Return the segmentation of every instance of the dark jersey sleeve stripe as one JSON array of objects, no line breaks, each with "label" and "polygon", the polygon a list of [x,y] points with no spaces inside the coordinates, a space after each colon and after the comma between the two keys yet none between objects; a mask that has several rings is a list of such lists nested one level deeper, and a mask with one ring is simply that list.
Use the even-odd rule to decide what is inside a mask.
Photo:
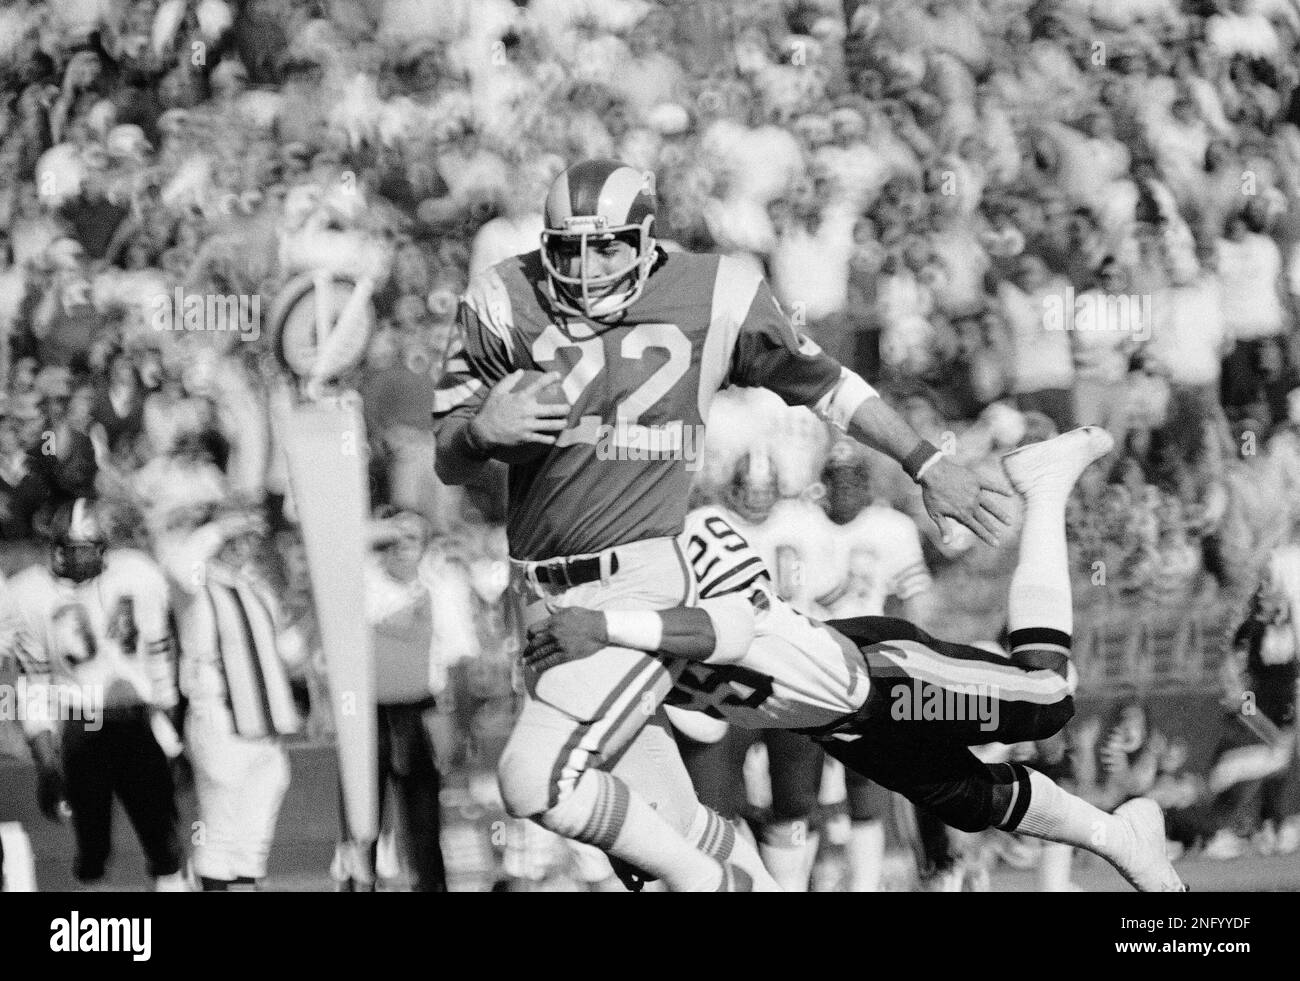
[{"label": "dark jersey sleeve stripe", "polygon": [[433,413],[435,428],[448,417],[470,415],[475,411],[490,387],[510,372],[509,356],[503,341],[485,325],[472,307],[463,300],[458,310],[456,328],[444,366],[444,372],[434,392]]},{"label": "dark jersey sleeve stripe", "polygon": [[738,591],[747,587],[753,580],[767,573],[760,558],[756,555],[736,566],[727,570],[707,583],[700,586],[699,594],[703,598],[712,598],[713,596]]}]

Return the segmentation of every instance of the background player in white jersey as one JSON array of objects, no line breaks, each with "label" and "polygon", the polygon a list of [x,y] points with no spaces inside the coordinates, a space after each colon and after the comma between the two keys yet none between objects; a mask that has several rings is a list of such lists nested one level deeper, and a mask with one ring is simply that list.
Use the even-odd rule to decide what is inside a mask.
[{"label": "background player in white jersey", "polygon": [[[1008,517],[997,486],[987,486],[923,441],[863,382],[795,333],[760,275],[727,257],[668,253],[655,243],[653,175],[608,160],[577,163],[558,177],[547,197],[542,249],[501,262],[472,282],[458,312],[459,327],[435,401],[438,475],[447,483],[464,483],[494,457],[510,461],[508,534],[530,623],[565,605],[657,609],[692,601],[693,585],[676,541],[686,513],[689,459],[697,459],[710,401],[726,385],[769,387],[789,403],[806,405],[900,461],[922,483],[927,507],[938,522],[960,521],[991,542]],[[507,810],[607,851],[684,891],[724,886],[731,870],[718,865],[713,816],[696,801],[659,706],[672,684],[663,664],[629,647],[611,646],[589,661],[526,678],[529,696],[498,768]],[[541,401],[546,377],[516,388],[522,372],[542,370],[558,379],[564,405]],[[656,808],[631,788],[646,789]]]},{"label": "background player in white jersey", "polygon": [[[848,440],[834,444],[821,478],[826,489],[824,519],[830,526],[839,558],[833,565],[842,578],[831,594],[823,597],[827,618],[837,619],[860,616],[881,616],[887,612],[921,626],[928,626],[932,580],[924,559],[919,530],[910,518],[873,497],[873,476],[865,453]],[[847,850],[851,891],[872,892],[880,890],[886,851],[886,817],[893,804],[890,793],[855,771],[844,771],[850,818],[850,833]],[[925,835],[924,842],[937,836]]]},{"label": "background player in white jersey", "polygon": [[[22,824],[15,820],[0,820],[0,892],[37,892],[35,858],[30,839]],[[62,799],[62,774],[57,762],[57,751],[51,731],[40,731],[31,742],[30,748],[38,773],[37,792],[38,802],[51,818],[57,818],[59,803]],[[0,619],[0,687],[15,698],[20,690],[19,664],[10,635],[15,626]],[[7,580],[0,574],[0,616],[7,616],[11,608],[8,597]],[[4,742],[4,733],[0,730],[0,743]]]},{"label": "background player in white jersey", "polygon": [[[1155,801],[1137,797],[1108,814],[1061,789],[1047,777],[1020,764],[984,765],[968,746],[1045,738],[1060,730],[1072,715],[1076,674],[1068,656],[1073,620],[1064,519],[1065,502],[1080,473],[1114,445],[1106,431],[1090,426],[1005,456],[1006,474],[1025,501],[1025,518],[1008,603],[1010,657],[1006,659],[973,647],[938,641],[906,621],[885,617],[861,617],[821,624],[796,613],[764,584],[667,612],[563,610],[532,631],[528,661],[538,670],[584,658],[611,642],[676,656],[673,703],[750,725],[793,727],[819,740],[830,754],[966,832],[996,827],[1084,848],[1104,857],[1141,891],[1182,891],[1182,884],[1166,857],[1163,815]],[[716,556],[743,555],[748,549],[735,532],[717,540]]]},{"label": "background player in white jersey", "polygon": [[[683,754],[696,789],[717,800],[720,812],[734,818],[746,809],[744,781],[737,773],[755,743],[762,742],[771,792],[770,814],[759,825],[759,849],[765,865],[785,891],[806,891],[819,837],[815,830],[823,754],[813,742],[781,729],[752,730],[729,726],[724,734],[704,747],[692,741],[683,744]],[[735,470],[718,503],[701,506],[687,515],[684,548],[698,582],[700,598],[722,595],[752,578],[758,569],[783,557],[768,536],[775,522],[775,511],[786,502],[778,500],[778,479],[766,449],[758,444],[735,461]],[[755,545],[757,553],[740,563],[721,563],[708,553],[708,527],[716,516]],[[782,534],[791,529],[790,522],[781,522],[777,530]],[[681,730],[680,715],[672,712],[669,716]],[[791,579],[801,583],[802,578],[795,569]]]},{"label": "background player in white jersey", "polygon": [[[73,872],[81,882],[102,879],[111,850],[111,805],[115,796],[121,801],[141,843],[156,889],[184,890],[174,785],[168,758],[180,754],[180,743],[165,713],[176,705],[167,586],[161,570],[147,555],[133,548],[107,548],[99,517],[89,501],[78,500],[55,509],[45,529],[51,541],[50,567],[32,566],[12,576],[9,586],[12,649],[31,684],[55,691],[68,719],[26,720],[25,727],[42,773],[42,811],[52,817],[59,803],[59,781],[69,806],[77,849]],[[51,738],[58,741],[58,755],[50,754]]]},{"label": "background player in white jersey", "polygon": [[[812,483],[819,475],[785,453],[776,440],[754,438],[750,449],[735,462],[736,470],[721,499],[726,519],[749,541],[772,574],[775,590],[798,612],[820,618],[883,614],[889,597],[901,600],[900,614],[914,623],[923,623],[923,603],[931,584],[916,526],[908,517],[882,504],[873,504],[864,453],[854,441],[842,440],[835,445],[819,486]],[[804,889],[819,840],[811,821],[822,777],[823,754],[810,743],[764,729],[775,820],[763,828],[760,849],[766,864],[786,890]],[[890,806],[890,794],[850,770],[846,778],[852,823],[848,851],[853,891],[878,890],[885,845],[884,811]],[[691,754],[687,764],[698,784],[697,764],[731,764],[758,736],[733,729],[717,745]],[[688,517],[688,555],[694,559],[704,548],[690,543],[690,529],[710,513],[707,508]],[[777,466],[770,456],[778,456],[791,495],[779,497]],[[781,415],[766,411],[769,429],[783,428]],[[726,586],[720,583],[701,583],[701,597]],[[828,491],[822,504],[811,500],[814,486]],[[785,407],[784,414],[793,417],[802,410]]]}]

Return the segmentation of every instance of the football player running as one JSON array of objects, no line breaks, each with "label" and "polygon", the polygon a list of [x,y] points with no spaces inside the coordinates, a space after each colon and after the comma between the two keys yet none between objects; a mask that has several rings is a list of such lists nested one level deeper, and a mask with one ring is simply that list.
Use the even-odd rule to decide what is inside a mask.
[{"label": "football player running", "polygon": [[[1103,856],[1139,891],[1183,891],[1181,881],[1166,857],[1164,817],[1156,802],[1137,797],[1108,814],[1064,790],[1042,774],[1017,763],[983,764],[968,746],[1044,739],[1059,731],[1072,716],[1076,674],[1069,655],[1073,622],[1064,518],[1066,500],[1079,474],[1114,445],[1103,429],[1088,426],[1005,455],[1003,469],[1024,500],[1025,517],[1008,602],[1010,659],[972,647],[939,641],[902,619],[862,617],[819,623],[797,613],[773,595],[761,570],[729,594],[665,612],[561,610],[531,630],[527,661],[536,672],[579,663],[611,643],[669,655],[677,687],[668,701],[749,726],[793,728],[812,736],[846,766],[909,798],[957,829],[973,832],[993,827],[1076,846]],[[691,530],[697,577],[711,579],[744,561],[753,570],[749,546],[714,516],[711,527]]]},{"label": "football player running", "polygon": [[[465,483],[493,457],[510,462],[508,536],[528,624],[566,606],[647,611],[694,603],[694,584],[678,541],[686,513],[690,464],[703,446],[703,426],[714,394],[725,385],[769,387],[790,404],[807,405],[828,421],[893,457],[922,485],[927,508],[946,536],[955,520],[992,543],[1009,517],[1003,489],[984,483],[926,443],[861,379],[794,332],[763,278],[729,257],[667,252],[656,243],[654,176],[613,161],[593,160],[574,165],[555,179],[547,197],[541,249],[500,262],[471,282],[458,311],[458,329],[434,403],[438,476],[449,484]],[[498,767],[507,811],[605,851],[661,879],[674,891],[747,888],[749,876],[766,877],[754,855],[695,797],[660,706],[673,684],[664,662],[630,645],[610,644],[584,660],[525,675],[528,697]],[[545,371],[542,378],[522,380],[522,371]],[[562,390],[565,404],[555,404],[552,382]]]}]

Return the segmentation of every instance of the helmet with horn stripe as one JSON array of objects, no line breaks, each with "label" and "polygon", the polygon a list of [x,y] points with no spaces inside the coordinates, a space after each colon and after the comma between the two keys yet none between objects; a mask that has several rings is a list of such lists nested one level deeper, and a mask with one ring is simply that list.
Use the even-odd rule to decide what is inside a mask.
[{"label": "helmet with horn stripe", "polygon": [[[552,302],[561,312],[598,319],[624,311],[641,295],[655,261],[657,249],[653,234],[656,206],[654,175],[613,160],[596,159],[580,162],[563,171],[552,184],[545,203],[541,254]],[[625,242],[635,253],[627,264],[614,270],[594,269],[593,250],[612,242]]]}]

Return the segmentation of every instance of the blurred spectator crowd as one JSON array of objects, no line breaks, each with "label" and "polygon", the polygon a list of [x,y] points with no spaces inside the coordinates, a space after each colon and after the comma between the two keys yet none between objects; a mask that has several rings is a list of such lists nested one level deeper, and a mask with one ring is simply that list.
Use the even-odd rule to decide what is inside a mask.
[{"label": "blurred spectator crowd", "polygon": [[[510,721],[501,486],[447,489],[433,477],[429,405],[465,282],[500,258],[537,247],[544,187],[571,160],[611,156],[656,173],[665,246],[741,256],[765,273],[797,326],[892,398],[921,435],[979,469],[1016,445],[1085,423],[1109,427],[1119,449],[1080,484],[1068,515],[1081,619],[1123,619],[1122,609],[1213,609],[1207,642],[1227,651],[1270,554],[1290,541],[1300,505],[1300,68],[1300,9],[1286,0],[879,0],[446,0],[20,0],[0,10],[0,529],[7,574],[34,560],[33,517],[52,500],[99,496],[121,503],[147,541],[152,518],[215,488],[234,506],[266,509],[274,533],[266,555],[302,617],[310,606],[276,421],[287,397],[272,311],[294,277],[306,274],[369,290],[374,322],[363,363],[346,379],[365,399],[373,501],[424,513],[474,584],[492,664],[465,680],[483,714],[461,717],[463,746],[491,746]],[[760,493],[817,502],[843,475],[828,435],[803,415],[743,394],[720,400],[698,482],[701,499]],[[914,517],[949,615],[928,626],[959,641],[996,636],[1011,552],[940,543],[909,483],[892,463],[870,453],[848,471],[870,500]],[[159,329],[159,301],[183,294],[258,299],[261,320],[242,329]]]}]

